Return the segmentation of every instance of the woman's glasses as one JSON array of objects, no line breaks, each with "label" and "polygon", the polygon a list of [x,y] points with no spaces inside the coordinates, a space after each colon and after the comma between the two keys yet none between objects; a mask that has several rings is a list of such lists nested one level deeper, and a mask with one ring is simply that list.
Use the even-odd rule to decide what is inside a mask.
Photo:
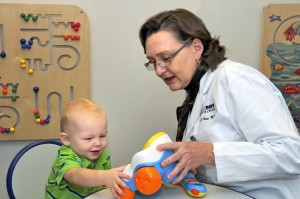
[{"label": "woman's glasses", "polygon": [[176,51],[169,56],[168,57],[164,57],[160,58],[155,61],[149,61],[143,65],[150,71],[154,71],[156,68],[158,64],[161,67],[165,67],[171,64],[171,62],[182,49],[187,46],[190,42],[190,41],[186,43]]}]

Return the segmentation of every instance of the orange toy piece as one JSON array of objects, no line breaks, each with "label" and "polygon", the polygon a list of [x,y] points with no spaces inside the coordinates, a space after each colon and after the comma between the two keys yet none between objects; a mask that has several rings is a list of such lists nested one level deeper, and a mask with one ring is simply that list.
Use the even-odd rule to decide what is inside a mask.
[{"label": "orange toy piece", "polygon": [[146,167],[143,167],[137,170],[134,179],[137,189],[142,193],[146,195],[150,195],[154,193],[159,190],[162,184],[162,180],[160,174],[154,167],[148,167],[150,166]]},{"label": "orange toy piece", "polygon": [[[170,142],[172,141],[168,135],[164,132],[159,132],[152,136],[145,145],[143,150],[137,153],[132,157],[131,164],[128,164],[123,171],[125,173],[131,176],[131,180],[123,179],[123,180],[130,188],[133,192],[138,191],[142,194],[146,195],[150,195],[158,191],[161,187],[163,182],[170,183],[176,179],[176,175],[174,178],[170,179],[167,178],[167,174],[173,170],[176,166],[176,162],[173,163],[165,167],[161,167],[161,161],[165,159],[175,152],[169,150],[163,151],[158,151],[156,148],[157,145],[164,143]],[[125,195],[120,196],[121,199],[130,199]]]},{"label": "orange toy piece", "polygon": [[121,199],[134,199],[135,195],[135,192],[130,189],[125,189],[124,187],[120,187],[124,194],[125,195],[120,196]]}]

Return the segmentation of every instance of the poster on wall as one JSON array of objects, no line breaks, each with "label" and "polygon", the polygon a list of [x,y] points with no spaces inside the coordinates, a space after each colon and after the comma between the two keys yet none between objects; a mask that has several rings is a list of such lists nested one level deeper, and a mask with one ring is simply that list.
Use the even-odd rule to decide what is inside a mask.
[{"label": "poster on wall", "polygon": [[60,125],[59,123],[62,110],[64,106],[70,101],[77,98],[90,98],[90,50],[89,22],[86,13],[80,8],[74,5],[30,4],[0,4],[0,90],[0,141],[15,140],[58,139]]},{"label": "poster on wall", "polygon": [[300,132],[300,4],[271,4],[264,7],[264,18],[262,38],[261,68],[261,70],[275,85],[282,93],[285,99],[299,132]]}]

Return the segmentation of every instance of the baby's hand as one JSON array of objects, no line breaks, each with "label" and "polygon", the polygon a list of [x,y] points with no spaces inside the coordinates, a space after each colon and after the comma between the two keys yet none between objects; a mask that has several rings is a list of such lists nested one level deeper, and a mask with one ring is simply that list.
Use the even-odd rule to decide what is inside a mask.
[{"label": "baby's hand", "polygon": [[123,182],[122,178],[124,178],[130,180],[131,177],[127,174],[122,172],[124,171],[125,166],[120,166],[122,167],[114,168],[109,170],[105,170],[104,183],[105,186],[111,189],[112,193],[113,194],[115,198],[119,198],[119,195],[123,195],[124,194],[120,187],[124,187],[125,189],[129,189],[129,187]]}]

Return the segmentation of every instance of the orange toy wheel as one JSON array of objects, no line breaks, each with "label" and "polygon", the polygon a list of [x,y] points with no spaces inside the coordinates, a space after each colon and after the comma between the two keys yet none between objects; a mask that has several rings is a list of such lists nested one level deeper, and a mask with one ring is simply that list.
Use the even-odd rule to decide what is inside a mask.
[{"label": "orange toy wheel", "polygon": [[120,187],[124,194],[125,195],[121,195],[120,198],[121,199],[134,199],[135,195],[135,191],[134,193],[133,191],[129,189],[125,189],[124,187]]},{"label": "orange toy wheel", "polygon": [[134,181],[137,188],[142,194],[149,195],[154,193],[160,189],[162,182],[161,177],[158,171],[153,167],[143,167],[139,169],[138,169],[134,177]]}]

